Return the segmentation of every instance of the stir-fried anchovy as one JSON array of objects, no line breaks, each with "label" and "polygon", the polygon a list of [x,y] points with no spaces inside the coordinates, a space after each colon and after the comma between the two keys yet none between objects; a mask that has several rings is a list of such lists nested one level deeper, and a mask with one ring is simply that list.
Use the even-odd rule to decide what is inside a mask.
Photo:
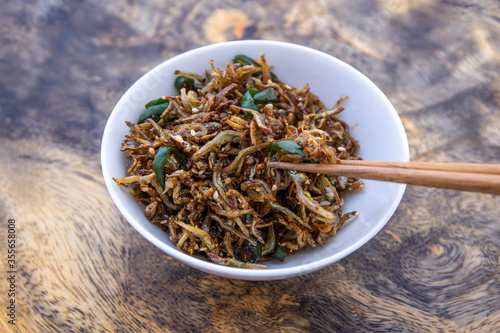
[{"label": "stir-fried anchovy", "polygon": [[349,126],[336,117],[344,110],[343,105],[347,97],[343,96],[331,108],[327,108],[310,90],[308,84],[296,89],[279,80],[268,65],[264,56],[254,60],[244,55],[238,55],[224,68],[218,68],[210,61],[212,72],[204,76],[179,70],[177,79],[172,83],[180,93],[176,96],[162,96],[146,104],[136,123],[126,122],[130,130],[123,143],[122,150],[132,162],[127,171],[128,177],[114,179],[118,185],[125,187],[145,206],[145,215],[148,220],[162,226],[179,249],[189,254],[204,253],[209,260],[220,265],[253,269],[266,269],[265,265],[257,263],[272,259],[282,261],[293,252],[324,243],[340,229],[356,212],[342,213],[345,191],[364,188],[362,182],[352,178],[303,173],[269,168],[268,161],[281,161],[311,163],[339,163],[346,159],[358,159],[359,144],[349,133]]}]

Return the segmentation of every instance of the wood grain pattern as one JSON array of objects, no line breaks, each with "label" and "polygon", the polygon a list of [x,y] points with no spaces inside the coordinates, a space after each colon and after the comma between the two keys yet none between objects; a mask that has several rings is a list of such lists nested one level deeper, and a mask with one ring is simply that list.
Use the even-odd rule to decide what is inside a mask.
[{"label": "wood grain pattern", "polygon": [[387,95],[402,117],[415,161],[500,163],[500,19],[498,1],[456,0],[439,2],[424,0],[352,1],[240,1],[236,0],[160,1],[105,1],[39,0],[2,3],[0,37],[0,236],[1,240],[0,303],[4,310],[7,286],[5,263],[7,219],[16,218],[18,239],[17,326],[11,326],[2,309],[0,332],[334,332],[500,332],[500,196],[409,187],[392,220],[372,241],[340,262],[305,276],[274,282],[246,282],[225,279],[199,272],[171,259],[142,238],[117,212],[105,188],[99,166],[99,143],[106,120],[118,98],[142,74],[165,59],[198,46],[232,39],[269,39],[287,41],[316,48],[348,62],[372,79]]}]

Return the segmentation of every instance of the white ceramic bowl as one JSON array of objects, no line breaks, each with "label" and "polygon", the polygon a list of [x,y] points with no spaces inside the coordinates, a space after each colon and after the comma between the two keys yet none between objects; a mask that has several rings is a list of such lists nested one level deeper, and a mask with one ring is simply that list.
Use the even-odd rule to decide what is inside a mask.
[{"label": "white ceramic bowl", "polygon": [[265,53],[267,62],[274,67],[273,72],[283,81],[292,86],[299,87],[306,83],[310,84],[312,92],[318,95],[327,107],[333,105],[341,95],[350,96],[340,117],[353,127],[351,135],[359,141],[361,147],[359,154],[364,160],[397,161],[409,161],[409,149],[404,129],[396,111],[384,94],[369,79],[349,65],[329,55],[313,49],[293,44],[271,41],[236,41],[206,46],[181,54],[166,61],[144,75],[123,95],[110,115],[102,139],[101,160],[104,179],[109,192],[118,209],[133,227],[148,240],[167,254],[191,266],[206,272],[230,278],[249,280],[266,280],[281,279],[300,275],[314,271],[336,262],[359,248],[377,234],[392,216],[404,193],[406,185],[366,180],[364,190],[349,194],[345,201],[344,212],[356,210],[361,214],[349,223],[336,235],[328,240],[326,244],[287,256],[284,263],[273,261],[267,262],[268,270],[251,270],[221,266],[210,262],[201,256],[190,256],[177,249],[167,234],[144,218],[144,206],[137,203],[128,191],[118,187],[112,177],[126,177],[126,166],[130,163],[120,150],[124,137],[129,131],[124,121],[135,121],[143,110],[145,103],[159,96],[176,94],[173,84],[175,70],[179,69],[202,74],[209,66],[209,61],[213,59],[216,66],[222,67],[237,54],[245,54],[255,59]]}]

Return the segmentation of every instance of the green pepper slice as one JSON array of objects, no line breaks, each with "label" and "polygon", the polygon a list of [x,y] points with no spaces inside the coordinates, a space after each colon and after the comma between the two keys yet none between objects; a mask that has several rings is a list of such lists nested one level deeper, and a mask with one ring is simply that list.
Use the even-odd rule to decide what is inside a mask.
[{"label": "green pepper slice", "polygon": [[281,262],[284,262],[285,259],[287,254],[285,249],[279,245],[276,246],[276,251],[272,257],[277,260]]},{"label": "green pepper slice", "polygon": [[259,93],[260,92],[257,88],[250,87],[240,100],[240,105],[241,107],[255,110],[261,112],[261,111],[255,104],[253,98],[253,96]]},{"label": "green pepper slice", "polygon": [[247,56],[242,54],[239,54],[235,56],[233,60],[233,63],[239,63],[244,66],[247,65],[253,65],[257,67],[259,66],[254,62],[254,60],[253,59]]},{"label": "green pepper slice", "polygon": [[299,145],[292,139],[284,139],[286,140],[282,140],[278,141],[274,144],[268,147],[269,151],[276,152],[282,149],[290,153],[298,155],[302,157],[308,156],[303,152],[303,147]]},{"label": "green pepper slice", "polygon": [[157,180],[163,189],[165,189],[164,179],[163,174],[163,170],[165,163],[166,158],[169,153],[174,153],[178,161],[182,168],[184,168],[186,163],[186,159],[183,153],[176,148],[178,147],[172,146],[163,146],[159,148],[159,149],[153,161],[153,169],[155,173]]},{"label": "green pepper slice", "polygon": [[174,84],[174,85],[177,90],[181,90],[182,88],[187,86],[191,89],[194,85],[194,79],[186,77],[187,76],[179,76],[175,79]]},{"label": "green pepper slice", "polygon": [[194,91],[200,90],[204,88],[204,86],[200,84],[195,82],[194,79],[184,76],[180,75],[182,76],[179,76],[175,79],[174,84],[175,88],[180,91],[183,88],[189,88],[189,90],[196,90]]},{"label": "green pepper slice", "polygon": [[252,96],[255,103],[259,104],[273,102],[277,100],[277,98],[276,91],[272,88],[268,88]]},{"label": "green pepper slice", "polygon": [[[144,123],[145,120],[154,116],[161,116],[163,113],[167,108],[169,104],[168,101],[162,104],[153,105],[149,107],[139,116],[137,123],[140,124]],[[153,102],[152,100],[150,103]]]},{"label": "green pepper slice", "polygon": [[201,90],[205,87],[204,86],[200,84],[195,82],[193,86],[193,90],[198,91],[196,90]]},{"label": "green pepper slice", "polygon": [[155,99],[150,101],[145,105],[146,109],[150,108],[150,107],[166,103],[168,103],[168,101],[167,99],[163,99],[163,97],[159,97],[161,98]]}]

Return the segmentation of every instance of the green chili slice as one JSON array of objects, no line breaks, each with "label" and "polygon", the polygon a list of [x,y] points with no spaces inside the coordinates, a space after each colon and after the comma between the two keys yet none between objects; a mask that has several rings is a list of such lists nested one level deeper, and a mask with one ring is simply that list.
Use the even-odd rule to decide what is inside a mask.
[{"label": "green chili slice", "polygon": [[247,56],[242,54],[239,54],[235,56],[233,60],[233,63],[239,63],[244,66],[247,65],[253,65],[257,67],[259,67],[254,61],[253,59]]},{"label": "green chili slice", "polygon": [[174,153],[178,161],[182,168],[184,168],[186,163],[186,159],[183,153],[176,148],[178,147],[172,146],[163,146],[159,148],[159,149],[153,161],[153,169],[155,173],[157,180],[163,189],[165,189],[164,184],[163,170],[165,163],[166,158],[169,153]]},{"label": "green chili slice", "polygon": [[195,82],[193,86],[193,90],[198,91],[196,90],[201,90],[205,87],[204,86],[200,84]]},{"label": "green chili slice", "polygon": [[200,90],[204,88],[204,86],[194,81],[194,79],[184,76],[180,75],[182,76],[179,76],[175,79],[174,84],[175,88],[180,91],[183,88],[189,88],[189,90]]},{"label": "green chili slice", "polygon": [[187,86],[190,88],[192,88],[194,84],[194,80],[185,76],[179,76],[175,79],[174,84],[174,85],[177,90],[181,90],[182,88]]},{"label": "green chili slice", "polygon": [[[252,109],[263,113],[261,109],[255,103],[261,104],[271,102],[277,100],[276,91],[272,88],[268,88],[263,91],[261,91],[253,87],[250,87],[240,100],[240,106],[244,108]],[[252,114],[248,112],[244,112],[248,117],[253,118]]]},{"label": "green chili slice", "polygon": [[[240,106],[244,108],[252,109],[258,111],[262,113],[262,111],[256,106],[254,101],[253,96],[261,92],[257,89],[252,87],[250,87],[240,100]],[[249,113],[246,113],[247,116],[253,116]]]},{"label": "green chili slice", "polygon": [[163,113],[167,108],[169,103],[168,104],[168,100],[166,103],[151,106],[146,109],[139,117],[137,123],[140,124],[144,123],[145,120],[154,116],[161,116]]},{"label": "green chili slice", "polygon": [[150,108],[150,107],[166,103],[168,103],[168,100],[164,99],[161,96],[160,98],[152,100],[145,105],[146,109]]},{"label": "green chili slice", "polygon": [[259,91],[258,89],[253,87],[249,87],[248,90],[248,91],[252,98],[259,93],[260,93],[260,89]]},{"label": "green chili slice", "polygon": [[268,88],[263,91],[253,95],[253,99],[256,104],[259,104],[273,102],[277,100],[277,98],[276,91],[272,88]]},{"label": "green chili slice", "polygon": [[282,140],[278,141],[274,144],[268,147],[269,151],[276,152],[282,149],[290,153],[298,155],[303,157],[307,156],[303,151],[303,147],[299,145],[292,139],[284,139],[286,140]]},{"label": "green chili slice", "polygon": [[279,245],[276,245],[276,251],[272,257],[277,260],[281,262],[284,262],[285,259],[287,254],[285,249]]}]

